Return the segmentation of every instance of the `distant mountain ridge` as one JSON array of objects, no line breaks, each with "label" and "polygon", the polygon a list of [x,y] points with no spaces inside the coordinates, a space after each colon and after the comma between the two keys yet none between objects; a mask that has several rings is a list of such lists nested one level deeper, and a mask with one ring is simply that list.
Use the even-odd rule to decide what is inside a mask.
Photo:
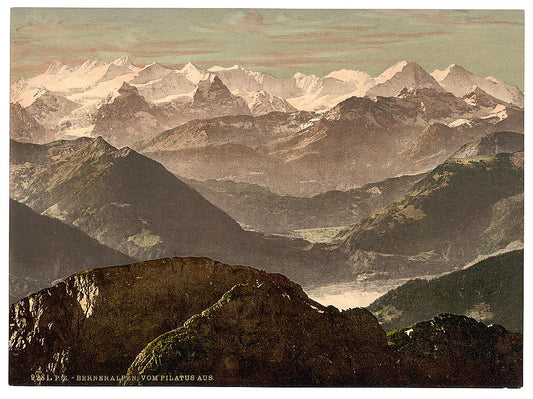
[{"label": "distant mountain ridge", "polygon": [[[451,65],[446,71],[436,71],[430,75],[414,62],[402,61],[388,69],[378,77],[374,78],[363,72],[344,69],[332,72],[324,77],[299,73],[290,78],[279,79],[269,74],[249,71],[237,65],[232,67],[213,67],[203,71],[190,62],[180,69],[171,69],[156,63],[137,68],[127,57],[121,57],[111,63],[95,60],[88,60],[83,64],[71,67],[57,62],[53,64],[41,75],[16,81],[11,88],[11,102],[21,104],[25,109],[41,98],[39,108],[48,107],[50,100],[42,95],[51,91],[70,103],[73,109],[63,108],[56,118],[47,121],[56,133],[56,138],[65,138],[91,134],[95,123],[90,118],[103,105],[113,101],[124,82],[136,87],[140,95],[153,105],[164,105],[179,112],[181,105],[192,100],[201,82],[212,80],[216,76],[231,93],[241,99],[245,108],[227,109],[226,115],[248,114],[259,115],[274,111],[304,110],[309,111],[326,111],[347,98],[355,96],[397,96],[403,88],[412,89],[431,88],[438,91],[449,91],[460,97],[477,87],[502,101],[523,108],[523,95],[519,89],[493,78],[480,78],[467,71],[461,73],[462,79],[452,79],[459,67]],[[220,116],[208,113],[205,117]],[[195,118],[191,116],[180,122]],[[176,126],[175,122],[166,128]]]},{"label": "distant mountain ridge", "polygon": [[439,165],[466,143],[495,131],[508,131],[523,132],[523,110],[513,106],[500,104],[493,107],[470,103],[450,93],[429,88],[411,89],[403,88],[397,96],[369,98],[351,97],[324,113],[272,113],[260,116],[233,116],[189,122],[163,132],[144,142],[136,143],[134,147],[144,154],[161,162],[176,175],[195,180],[227,180],[264,186],[277,193],[299,196],[310,196],[330,190],[344,191],[395,176],[424,173]]},{"label": "distant mountain ridge", "polygon": [[523,207],[523,152],[515,152],[460,159],[450,159],[436,168],[412,187],[402,199],[376,212],[354,225],[351,231],[346,234],[339,248],[349,256],[355,274],[382,274],[393,277],[438,274],[452,270],[474,260],[480,255],[493,253],[522,242],[523,220],[520,211]]},{"label": "distant mountain ridge", "polygon": [[183,180],[189,185],[194,188],[212,203],[229,214],[240,223],[250,229],[270,234],[295,235],[295,230],[345,226],[351,225],[373,211],[389,204],[403,196],[413,184],[422,179],[424,175],[403,176],[369,184],[359,188],[346,191],[330,191],[310,197],[296,197],[288,195],[281,195],[273,193],[264,187],[251,184],[211,180],[204,182],[189,180]]},{"label": "distant mountain ridge", "polygon": [[267,270],[275,266],[287,274],[298,279],[332,278],[342,272],[342,259],[327,249],[302,240],[265,236],[261,234],[245,231],[230,217],[168,171],[161,164],[126,147],[117,149],[101,138],[85,138],[69,141],[58,141],[43,145],[11,142],[11,155],[10,193],[12,198],[22,202],[38,213],[53,217],[77,228],[109,247],[140,260],[152,259],[170,256],[208,256],[241,264],[254,264]]},{"label": "distant mountain ridge", "polygon": [[431,74],[445,90],[453,93],[458,96],[463,96],[473,89],[477,87],[483,90],[490,95],[494,97],[520,107],[524,106],[524,97],[522,92],[514,86],[509,85],[494,77],[490,76],[486,78],[481,78],[473,74],[460,65],[454,64],[442,71],[436,70]]}]

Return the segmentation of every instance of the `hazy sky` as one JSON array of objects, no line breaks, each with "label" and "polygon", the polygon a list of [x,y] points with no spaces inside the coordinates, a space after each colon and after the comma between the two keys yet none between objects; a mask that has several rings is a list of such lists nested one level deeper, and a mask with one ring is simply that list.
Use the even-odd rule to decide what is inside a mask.
[{"label": "hazy sky", "polygon": [[64,9],[20,8],[11,10],[11,80],[42,73],[54,59],[71,65],[93,57],[109,61],[127,54],[137,66],[157,61],[167,66],[180,66],[190,61],[205,69],[214,65],[230,66],[238,64],[252,70],[268,72],[278,77],[287,77],[298,71],[323,75],[341,68],[364,70],[374,77],[399,60],[416,61],[429,72],[456,63],[481,76],[493,75],[523,89],[524,37],[524,15],[523,11],[442,10],[320,10],[224,9]]}]

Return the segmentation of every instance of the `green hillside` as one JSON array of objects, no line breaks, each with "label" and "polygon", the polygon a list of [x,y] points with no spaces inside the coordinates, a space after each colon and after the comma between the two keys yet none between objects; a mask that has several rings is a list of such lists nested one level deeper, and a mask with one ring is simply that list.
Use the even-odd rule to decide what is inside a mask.
[{"label": "green hillside", "polygon": [[388,331],[406,327],[419,321],[429,319],[440,313],[449,313],[466,315],[488,324],[501,324],[507,329],[513,331],[522,331],[523,321],[523,250],[518,250],[487,258],[466,269],[454,272],[433,280],[426,280],[418,279],[412,280],[380,297],[367,308],[376,315],[382,324],[383,328]]}]

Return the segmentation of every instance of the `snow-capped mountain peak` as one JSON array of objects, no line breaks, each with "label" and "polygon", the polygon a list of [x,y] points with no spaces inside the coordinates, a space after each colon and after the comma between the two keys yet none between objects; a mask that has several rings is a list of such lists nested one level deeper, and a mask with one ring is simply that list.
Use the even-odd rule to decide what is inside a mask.
[{"label": "snow-capped mountain peak", "polygon": [[350,70],[344,68],[337,71],[334,71],[325,76],[325,78],[332,78],[347,82],[350,81],[359,82],[363,82],[368,81],[372,79],[370,75],[363,71]]},{"label": "snow-capped mountain peak", "polygon": [[146,70],[152,70],[157,71],[155,70],[164,71],[170,71],[170,69],[165,67],[159,63],[158,62],[154,62],[147,65],[143,68],[141,69]]},{"label": "snow-capped mountain peak", "polygon": [[447,78],[450,74],[453,75],[458,76],[462,75],[466,76],[468,75],[472,75],[471,73],[462,66],[454,63],[454,64],[449,65],[446,69],[442,70],[435,69],[430,75],[434,77],[438,82],[440,82]]},{"label": "snow-capped mountain peak", "polygon": [[193,63],[189,61],[183,66],[181,70],[182,72],[191,71],[199,71],[199,68]]},{"label": "snow-capped mountain peak", "polygon": [[58,73],[64,66],[62,62],[60,61],[54,61],[47,69],[45,73],[47,75],[54,75]]},{"label": "snow-capped mountain peak", "polygon": [[119,66],[127,67],[131,67],[134,66],[129,57],[127,56],[122,56],[112,62],[112,64]]},{"label": "snow-capped mountain peak", "polygon": [[456,64],[452,64],[443,71],[436,70],[431,74],[445,90],[450,92],[459,97],[466,95],[471,91],[473,86],[478,87],[491,96],[508,103],[523,107],[523,93],[516,87],[503,82],[496,78],[491,76],[484,78],[478,76],[472,73],[461,66]]},{"label": "snow-capped mountain peak", "polygon": [[384,82],[390,79],[399,72],[401,72],[408,63],[406,60],[402,60],[385,70],[384,72],[374,79],[377,84],[383,83]]},{"label": "snow-capped mountain peak", "polygon": [[179,72],[184,74],[187,79],[188,80],[194,84],[197,85],[200,81],[205,79],[208,73],[208,72],[205,71],[198,68],[194,63],[190,62],[184,65],[184,66]]},{"label": "snow-capped mountain peak", "polygon": [[404,60],[397,63],[386,70],[379,76],[375,79],[376,85],[368,90],[366,94],[369,98],[378,96],[387,97],[397,96],[404,88],[413,89],[430,88],[439,91],[443,91],[443,89],[436,80],[419,65],[415,62],[408,62]]}]

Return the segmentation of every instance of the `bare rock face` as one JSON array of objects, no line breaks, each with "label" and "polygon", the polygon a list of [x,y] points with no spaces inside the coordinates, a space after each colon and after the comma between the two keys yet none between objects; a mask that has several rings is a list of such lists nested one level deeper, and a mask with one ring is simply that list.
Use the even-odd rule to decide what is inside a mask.
[{"label": "bare rock face", "polygon": [[181,374],[199,376],[210,374],[213,378],[206,383],[210,385],[225,386],[385,386],[401,383],[402,374],[396,357],[388,349],[386,337],[376,320],[368,311],[360,308],[341,313],[334,307],[325,307],[309,299],[297,286],[268,281],[264,283],[241,284],[234,287],[223,296],[216,304],[190,319],[180,328],[162,335],[148,345],[137,357],[129,369],[125,385],[163,384],[153,376]]},{"label": "bare rock face", "polygon": [[154,134],[167,128],[167,125],[163,124],[156,108],[146,101],[144,97],[140,95],[137,88],[124,82],[118,91],[118,95],[112,102],[104,104],[99,108],[93,117],[95,125],[93,131],[93,135],[101,135],[114,145],[121,147],[133,142]]},{"label": "bare rock face", "polygon": [[42,125],[46,128],[52,130],[56,130],[60,129],[59,122],[60,124],[61,119],[68,115],[73,111],[81,106],[81,105],[69,100],[57,93],[47,90],[37,98],[31,105],[26,108],[27,112],[31,115]]},{"label": "bare rock face", "polygon": [[18,103],[10,104],[10,138],[24,142],[42,143],[52,139],[53,134],[40,124],[36,120],[30,113]]},{"label": "bare rock face", "polygon": [[76,375],[123,375],[140,351],[151,341],[160,335],[183,325],[186,320],[217,302],[224,294],[237,284],[259,284],[267,282],[285,287],[301,296],[305,296],[300,287],[281,275],[267,273],[247,267],[224,265],[205,258],[174,258],[144,262],[131,265],[91,270],[74,275],[63,282],[25,298],[10,307],[10,384],[22,385],[38,383],[47,384],[81,384]]},{"label": "bare rock face", "polygon": [[229,266],[204,258],[172,258],[88,271],[74,275],[53,287],[24,298],[10,307],[10,383],[14,385],[151,385],[289,386],[520,386],[522,371],[522,335],[508,332],[500,326],[488,327],[465,316],[445,315],[394,333],[387,338],[374,316],[366,310],[359,308],[341,312],[332,306],[325,307],[310,299],[297,284],[278,274],[270,274],[243,266]]},{"label": "bare rock face", "polygon": [[198,87],[193,97],[192,107],[204,110],[206,107],[210,107],[214,108],[208,111],[212,116],[235,115],[250,115],[250,110],[243,99],[232,95],[228,88],[227,88],[217,76],[215,76],[199,82]]},{"label": "bare rock face", "polygon": [[415,386],[508,387],[518,387],[522,385],[522,334],[509,332],[499,325],[487,326],[465,316],[442,314],[429,321],[425,321],[392,333],[389,337],[391,347],[402,359],[409,373],[409,379]]}]

